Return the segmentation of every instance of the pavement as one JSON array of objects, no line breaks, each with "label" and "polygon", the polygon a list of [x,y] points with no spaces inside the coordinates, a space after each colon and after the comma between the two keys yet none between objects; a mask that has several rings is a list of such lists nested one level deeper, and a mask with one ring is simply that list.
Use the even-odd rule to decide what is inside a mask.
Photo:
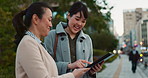
[{"label": "pavement", "polygon": [[96,73],[97,77],[96,75],[96,78],[148,78],[148,74],[147,76],[148,72],[148,69],[145,69],[143,65],[139,64],[138,64],[137,68],[136,73],[133,73],[131,70],[131,66],[132,66],[130,61],[128,60],[128,56],[126,55],[121,55],[121,58],[118,58],[113,61],[114,62],[109,63],[105,63],[106,67],[103,71]]},{"label": "pavement", "polygon": [[[144,72],[147,77],[148,78],[148,66],[146,67],[145,68],[144,63],[145,62],[141,63],[138,65],[140,69]],[[148,58],[147,56],[146,58]],[[144,61],[145,61],[145,60],[144,59]]]}]

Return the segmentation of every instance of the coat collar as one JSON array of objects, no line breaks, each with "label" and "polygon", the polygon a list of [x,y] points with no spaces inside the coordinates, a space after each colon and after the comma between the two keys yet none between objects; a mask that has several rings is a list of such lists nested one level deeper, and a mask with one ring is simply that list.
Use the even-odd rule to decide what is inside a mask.
[{"label": "coat collar", "polygon": [[67,23],[61,22],[56,26],[56,34],[66,34],[66,31],[65,33],[64,27],[68,26],[67,25]]},{"label": "coat collar", "polygon": [[[57,25],[56,30],[56,34],[62,34],[66,35],[66,33],[64,29],[65,28],[67,27],[67,23],[63,22],[61,22]],[[84,30],[81,30],[79,35],[78,38],[80,38],[85,39],[86,37],[86,36],[83,31]]]},{"label": "coat collar", "polygon": [[38,38],[31,32],[29,31],[27,31],[24,33],[30,36],[36,40],[39,44],[43,42]]}]

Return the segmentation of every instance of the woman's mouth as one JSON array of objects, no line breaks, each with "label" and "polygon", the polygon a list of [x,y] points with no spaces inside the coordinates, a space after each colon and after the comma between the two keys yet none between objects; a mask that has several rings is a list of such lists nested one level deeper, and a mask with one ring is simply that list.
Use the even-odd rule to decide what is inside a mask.
[{"label": "woman's mouth", "polygon": [[79,30],[80,28],[80,26],[74,26],[74,30]]}]

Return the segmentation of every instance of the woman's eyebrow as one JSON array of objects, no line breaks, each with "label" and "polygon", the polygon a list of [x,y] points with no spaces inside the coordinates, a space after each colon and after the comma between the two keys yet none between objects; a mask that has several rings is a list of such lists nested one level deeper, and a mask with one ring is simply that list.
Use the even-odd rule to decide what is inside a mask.
[{"label": "woman's eyebrow", "polygon": [[78,18],[82,18],[80,16],[76,16]]},{"label": "woman's eyebrow", "polygon": [[[76,16],[76,18],[82,18],[80,16]],[[86,18],[83,19],[86,20]]]}]

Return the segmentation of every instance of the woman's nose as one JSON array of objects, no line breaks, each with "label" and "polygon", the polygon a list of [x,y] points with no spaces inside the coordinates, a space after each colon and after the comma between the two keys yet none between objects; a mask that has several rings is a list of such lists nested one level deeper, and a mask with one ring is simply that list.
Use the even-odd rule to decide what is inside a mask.
[{"label": "woman's nose", "polygon": [[78,21],[78,25],[82,25],[82,22],[80,21]]},{"label": "woman's nose", "polygon": [[52,27],[52,23],[50,23],[49,26]]}]

